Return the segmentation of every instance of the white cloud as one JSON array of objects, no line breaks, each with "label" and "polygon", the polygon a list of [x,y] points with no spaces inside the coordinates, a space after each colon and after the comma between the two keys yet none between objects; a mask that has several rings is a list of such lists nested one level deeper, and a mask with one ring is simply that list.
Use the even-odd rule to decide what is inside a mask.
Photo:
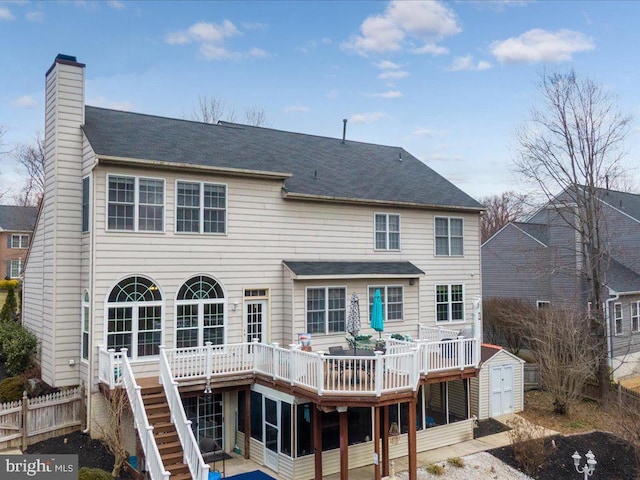
[{"label": "white cloud", "polygon": [[432,43],[428,43],[424,45],[424,46],[412,49],[413,53],[420,54],[430,54],[435,56],[447,54],[449,53],[449,49]]},{"label": "white cloud", "polygon": [[31,22],[42,23],[44,20],[44,13],[41,11],[31,11],[33,12],[28,12],[25,16],[26,20]]},{"label": "white cloud", "polygon": [[447,135],[448,132],[446,130],[429,128],[423,127],[416,127],[412,133],[412,137],[430,137],[430,138],[434,137],[439,136],[439,137]]},{"label": "white cloud", "polygon": [[378,68],[384,70],[396,70],[400,68],[400,65],[394,63],[388,60],[384,60],[373,64]]},{"label": "white cloud", "polygon": [[114,101],[110,100],[105,97],[97,97],[88,101],[87,103],[94,106],[112,109],[117,110],[128,111],[132,111],[134,108],[134,103],[127,101]]},{"label": "white cloud", "polygon": [[432,42],[461,32],[455,13],[444,4],[434,1],[416,1],[410,2],[397,0],[393,0],[382,15],[376,15],[366,18],[361,25],[359,35],[354,35],[340,46],[344,49],[365,56],[371,53],[380,53],[398,51],[402,49],[408,40],[418,40],[425,41],[432,46],[421,53],[443,53]]},{"label": "white cloud", "polygon": [[[201,57],[208,61],[219,60],[238,60],[244,58],[265,58],[269,56],[269,53],[262,49],[255,47],[243,52],[230,49],[225,45],[226,40],[232,37],[244,35],[230,20],[225,20],[220,24],[205,22],[199,22],[192,25],[185,31],[170,32],[165,37],[165,42],[172,45],[199,44],[199,50]],[[254,29],[260,29],[263,24],[244,24],[245,28]]]},{"label": "white cloud", "polygon": [[124,2],[120,0],[107,0],[107,4],[110,8],[118,10],[122,10],[126,8],[126,6]]},{"label": "white cloud", "polygon": [[332,38],[324,37],[323,36],[322,40],[321,40],[324,45],[331,45],[333,43],[331,39]]},{"label": "white cloud", "polygon": [[497,60],[503,63],[533,62],[554,62],[571,61],[573,53],[592,50],[596,47],[592,39],[580,32],[569,30],[560,30],[556,32],[551,32],[541,29],[533,29],[517,37],[512,37],[502,41],[492,42],[491,51]]},{"label": "white cloud", "polygon": [[337,98],[339,94],[338,90],[334,89],[330,90],[325,94],[325,96],[326,98],[331,99],[335,99]]},{"label": "white cloud", "polygon": [[13,100],[11,103],[12,106],[20,108],[32,108],[38,105],[37,101],[30,95],[24,95]]},{"label": "white cloud", "polygon": [[400,91],[396,91],[392,90],[391,91],[379,93],[368,94],[367,96],[371,97],[389,99],[402,97],[403,95]]},{"label": "white cloud", "polygon": [[367,113],[355,114],[350,117],[350,122],[356,124],[367,124],[374,123],[385,117],[384,113],[378,112],[373,112],[371,113]]},{"label": "white cloud", "polygon": [[0,6],[0,21],[10,21],[15,19],[14,15],[11,12],[7,7]]},{"label": "white cloud", "polygon": [[285,108],[285,112],[289,113],[298,112],[307,112],[310,110],[308,106],[300,105],[292,105],[294,106],[289,106]]},{"label": "white cloud", "polygon": [[476,63],[472,55],[468,55],[463,57],[456,57],[453,61],[451,65],[448,69],[450,71],[479,71],[486,70],[491,68],[491,64],[486,61],[480,61]]},{"label": "white cloud", "polygon": [[382,73],[378,76],[379,79],[386,80],[397,80],[408,77],[411,73],[401,70],[398,70],[394,71],[386,71]]}]

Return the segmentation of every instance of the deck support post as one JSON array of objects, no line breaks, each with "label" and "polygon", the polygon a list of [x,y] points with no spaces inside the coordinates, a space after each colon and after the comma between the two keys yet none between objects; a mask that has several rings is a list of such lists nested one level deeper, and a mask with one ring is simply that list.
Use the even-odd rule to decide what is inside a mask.
[{"label": "deck support post", "polygon": [[381,472],[381,460],[382,462],[380,445],[381,437],[380,433],[381,423],[380,421],[381,407],[374,407],[374,480],[381,480],[382,477]]},{"label": "deck support post", "polygon": [[389,412],[389,407],[385,405],[382,409],[382,476],[389,476]]},{"label": "deck support post", "polygon": [[243,411],[244,419],[245,430],[244,443],[244,459],[250,459],[250,450],[251,428],[250,408],[251,404],[251,392],[250,388],[246,388],[244,398],[244,413]]},{"label": "deck support post", "polygon": [[408,466],[409,480],[417,480],[417,433],[416,420],[417,422],[416,406],[417,402],[415,396],[414,396],[409,403],[409,416],[408,420],[409,424],[408,437]]},{"label": "deck support post", "polygon": [[322,453],[322,418],[321,413],[315,405],[312,409],[313,445],[315,468],[315,480],[322,480],[323,476]]},{"label": "deck support post", "polygon": [[349,455],[348,450],[349,446],[348,431],[348,414],[347,407],[338,407],[337,409],[339,413],[339,425],[340,447],[340,480],[349,480],[349,468],[348,457]]}]

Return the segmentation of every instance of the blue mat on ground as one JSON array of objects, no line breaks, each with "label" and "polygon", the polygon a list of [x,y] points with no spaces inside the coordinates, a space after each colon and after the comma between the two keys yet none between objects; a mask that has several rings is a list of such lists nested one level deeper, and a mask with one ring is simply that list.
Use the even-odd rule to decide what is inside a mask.
[{"label": "blue mat on ground", "polygon": [[225,479],[232,480],[275,480],[274,478],[259,470],[254,471],[240,474],[231,476]]}]

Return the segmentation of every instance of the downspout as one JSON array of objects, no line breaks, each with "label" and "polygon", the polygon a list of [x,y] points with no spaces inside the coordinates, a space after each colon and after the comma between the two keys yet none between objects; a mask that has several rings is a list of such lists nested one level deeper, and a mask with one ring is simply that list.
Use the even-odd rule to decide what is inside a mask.
[{"label": "downspout", "polygon": [[[610,369],[612,369],[612,342],[610,326],[610,304],[615,301],[619,300],[620,294],[615,291],[615,295],[605,301],[605,317],[607,336],[607,364]],[[609,288],[609,293],[610,295],[614,292]]]}]

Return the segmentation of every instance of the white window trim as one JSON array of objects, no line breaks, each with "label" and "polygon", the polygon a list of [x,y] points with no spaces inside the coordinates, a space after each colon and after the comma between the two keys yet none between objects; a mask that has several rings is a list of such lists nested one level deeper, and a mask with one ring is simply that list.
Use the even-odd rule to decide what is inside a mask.
[{"label": "white window trim", "polygon": [[[319,285],[317,286],[309,286],[305,287],[304,322],[304,330],[307,331],[308,320],[307,318],[308,312],[307,308],[308,302],[308,291],[312,289],[325,289],[325,305],[324,332],[316,332],[311,335],[322,335],[326,336],[335,335],[344,335],[346,332],[346,328],[347,316],[349,312],[349,305],[350,299],[347,294],[347,285]],[[328,305],[329,299],[328,290],[331,289],[343,289],[345,293],[345,330],[332,332],[328,331],[328,323],[329,319],[327,314],[329,310]]]},{"label": "white window trim", "polygon": [[[436,283],[434,287],[434,309],[435,325],[446,325],[464,324],[466,321],[466,285],[462,282],[452,282],[450,283]],[[449,299],[448,304],[448,316],[449,320],[445,321],[438,321],[437,316],[437,286],[447,286]],[[458,286],[459,284],[462,288],[462,320],[451,320],[452,314],[451,307],[452,303],[451,298],[451,286]]]},{"label": "white window trim", "polygon": [[[105,189],[106,193],[105,200],[105,232],[131,233],[160,234],[166,233],[166,221],[167,199],[166,183],[165,178],[112,173],[107,174]],[[134,179],[134,228],[130,230],[126,229],[119,229],[109,228],[109,181],[110,177],[121,177]],[[139,229],[139,180],[146,180],[161,181],[163,185],[163,211],[162,216],[163,226],[162,230],[143,230]]]},{"label": "white window trim", "polygon": [[[401,220],[401,215],[398,213],[374,212],[373,219],[373,227],[374,233],[373,237],[374,247],[374,251],[395,252],[401,251],[402,245],[401,233],[402,229]],[[377,245],[377,235],[378,231],[376,228],[376,216],[385,216],[386,221],[385,236],[385,242],[386,248],[379,248]],[[398,248],[390,248],[390,243],[389,234],[390,236],[389,217],[392,216],[398,216]]]},{"label": "white window trim", "polygon": [[[384,309],[384,321],[394,323],[404,322],[405,318],[405,298],[404,285],[400,284],[392,284],[390,285],[371,285],[367,286],[367,296],[368,306],[372,304],[373,300],[369,292],[372,288],[384,290],[384,295],[385,301],[383,305]],[[386,300],[388,297],[388,288],[401,288],[402,294],[402,311],[403,315],[401,319],[396,319],[390,320],[388,316],[388,303]],[[369,312],[369,319],[371,316],[371,312]]]},{"label": "white window trim", "polygon": [[[640,331],[640,301],[636,302],[631,302],[631,332],[634,333],[639,333]],[[637,327],[635,330],[633,327],[633,322],[634,318],[636,319],[636,323]],[[634,313],[634,307],[635,305],[636,315],[632,314]]]},{"label": "white window trim", "polygon": [[[82,188],[84,188],[84,180],[88,178],[89,190],[88,195],[87,230],[83,229],[84,225],[81,225],[81,233],[88,233],[92,231],[92,221],[93,217],[92,212],[92,179],[91,175],[87,175],[82,178],[83,183]],[[107,196],[106,200],[107,206],[107,217],[108,215],[108,178],[107,181]],[[81,207],[85,207],[83,202]],[[104,227],[108,226],[107,222]],[[84,200],[82,197],[81,202]],[[81,222],[84,220],[81,218]],[[107,220],[108,223],[108,217]]]},{"label": "white window trim", "polygon": [[[17,233],[13,233],[15,234],[11,234],[11,249],[27,249],[29,245],[29,234]],[[18,246],[14,246],[14,237],[18,237]],[[26,238],[26,246],[22,246],[23,243],[22,240],[25,236]]]},{"label": "white window trim", "polygon": [[[614,329],[614,335],[619,336],[623,334],[624,330],[623,324],[624,320],[623,310],[622,303],[616,302],[613,309],[614,319],[613,325]],[[620,331],[618,331],[618,320],[620,320]],[[618,311],[617,307],[619,307],[620,316],[618,318]]]},{"label": "white window trim", "polygon": [[[174,312],[175,319],[174,324],[174,347],[177,348],[178,332],[178,305],[198,305],[198,345],[204,346],[203,337],[204,339],[204,310],[203,306],[206,304],[224,304],[223,327],[223,342],[219,346],[227,345],[228,321],[228,317],[229,307],[227,293],[222,283],[213,275],[202,273],[194,275],[191,275],[180,284],[177,289],[176,296],[174,300],[175,305]],[[220,299],[178,300],[177,295],[184,284],[194,277],[199,277],[202,276],[207,277],[216,281],[222,290],[224,298]]]},{"label": "white window trim", "polygon": [[[211,182],[195,180],[181,179],[176,179],[174,186],[174,233],[178,235],[199,235],[222,236],[227,236],[229,228],[229,211],[228,207],[229,189],[228,184],[219,182]],[[199,228],[199,232],[182,232],[177,230],[178,220],[178,208],[183,208],[178,206],[178,182],[200,184]],[[225,190],[225,203],[224,207],[225,215],[225,225],[224,232],[204,232],[204,185],[224,186]]]},{"label": "white window trim", "polygon": [[540,310],[542,308],[548,308],[551,306],[551,302],[546,300],[537,300],[536,302],[536,306],[537,310]]},{"label": "white window trim", "polygon": [[[24,267],[24,263],[23,259],[11,259],[10,262],[10,268],[9,277],[12,279],[17,279],[22,278],[23,271]],[[14,276],[14,262],[18,262],[18,274]]]},{"label": "white window trim", "polygon": [[[82,290],[81,305],[81,326],[80,361],[83,363],[88,364],[92,349],[91,342],[91,312],[90,299],[89,294],[87,289]],[[88,326],[88,330],[85,331],[84,327],[86,318],[85,315],[85,309],[89,310]],[[84,352],[83,351],[83,343],[85,332],[87,335],[87,352]],[[84,358],[84,353],[86,353],[87,357],[88,358]],[[85,300],[85,296],[87,296],[89,301]]]},{"label": "white window trim", "polygon": [[[464,227],[464,218],[462,217],[434,216],[433,225],[433,239],[434,257],[455,257],[459,258],[464,257]],[[437,247],[436,221],[439,219],[446,219],[448,231],[447,230],[448,248],[448,254],[437,254]],[[462,254],[452,254],[451,243],[451,219],[462,221]]]},{"label": "white window trim", "polygon": [[[103,335],[105,348],[107,348],[109,331],[108,330],[108,312],[110,307],[122,307],[126,305],[145,306],[161,306],[161,332],[160,345],[164,345],[166,320],[166,302],[164,292],[159,283],[149,276],[132,273],[121,277],[109,288],[105,297],[103,320]],[[145,278],[151,281],[158,287],[161,297],[161,301],[147,302],[108,302],[109,295],[113,289],[124,279],[135,276]],[[137,334],[139,333],[137,325],[138,317],[138,313],[136,309],[132,309],[132,328],[131,357],[129,358],[132,363],[141,363],[151,361],[158,361],[159,355],[137,356]]]}]

